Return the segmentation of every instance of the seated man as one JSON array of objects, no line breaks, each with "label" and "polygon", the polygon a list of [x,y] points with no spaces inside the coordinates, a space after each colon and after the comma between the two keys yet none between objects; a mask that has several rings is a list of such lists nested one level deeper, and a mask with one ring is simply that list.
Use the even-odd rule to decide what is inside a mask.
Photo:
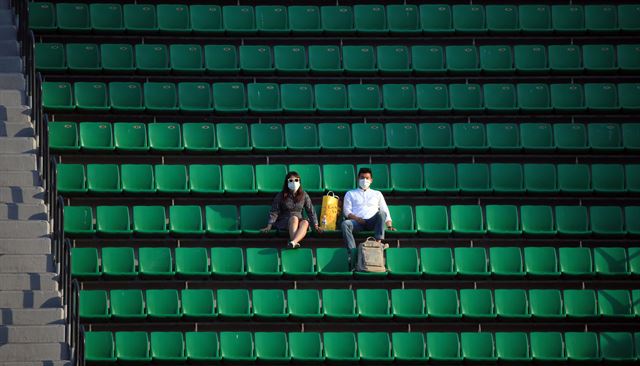
[{"label": "seated man", "polygon": [[385,227],[389,230],[394,231],[390,213],[384,198],[381,192],[368,188],[373,180],[372,173],[369,168],[361,168],[358,174],[358,184],[359,188],[347,192],[344,198],[343,207],[342,211],[346,219],[341,223],[342,234],[348,248],[355,249],[356,245],[353,232],[368,230],[375,230],[375,240],[380,241],[384,239]]}]

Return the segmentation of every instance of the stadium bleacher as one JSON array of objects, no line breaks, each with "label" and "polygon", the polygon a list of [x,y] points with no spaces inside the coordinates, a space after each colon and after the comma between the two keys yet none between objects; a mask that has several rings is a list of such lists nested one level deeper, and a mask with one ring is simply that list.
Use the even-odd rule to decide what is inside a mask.
[{"label": "stadium bleacher", "polygon": [[[608,2],[550,0],[545,2],[451,1],[322,2],[254,1],[30,1],[28,22],[35,33],[35,67],[42,75],[42,106],[49,117],[49,147],[57,157],[57,191],[64,196],[64,232],[71,245],[71,272],[78,285],[78,319],[83,328],[83,362],[92,363],[330,363],[367,364],[541,362],[640,362],[640,145],[640,4],[624,0]],[[361,166],[373,169],[373,188],[384,192],[397,231],[386,231],[387,273],[367,273],[354,270],[356,255],[342,243],[339,218],[336,230],[309,234],[299,249],[286,249],[286,233],[264,232],[272,200],[288,171],[297,171],[319,214],[322,195],[330,191],[341,195],[356,187],[356,175]]]}]

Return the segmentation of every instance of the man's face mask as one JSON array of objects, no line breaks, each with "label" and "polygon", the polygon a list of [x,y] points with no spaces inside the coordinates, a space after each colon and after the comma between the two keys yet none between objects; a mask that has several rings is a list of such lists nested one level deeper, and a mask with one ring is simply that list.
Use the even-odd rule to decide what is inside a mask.
[{"label": "man's face mask", "polygon": [[358,182],[360,188],[364,189],[368,189],[369,185],[370,187],[371,182],[370,180],[365,178],[360,178]]}]

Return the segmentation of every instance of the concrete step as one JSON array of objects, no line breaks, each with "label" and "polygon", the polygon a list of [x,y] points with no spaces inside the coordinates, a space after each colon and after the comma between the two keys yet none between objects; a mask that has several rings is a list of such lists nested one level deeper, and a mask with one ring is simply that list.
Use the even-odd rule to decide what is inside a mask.
[{"label": "concrete step", "polygon": [[0,221],[0,238],[11,239],[32,239],[42,237],[48,237],[50,232],[49,227],[49,223],[46,221]]},{"label": "concrete step", "polygon": [[[25,91],[21,90],[14,90],[8,89],[6,90],[0,90],[0,104],[6,107],[11,106],[21,106],[27,104],[27,99]],[[0,69],[0,76],[2,73],[4,69]],[[0,59],[7,59],[5,58],[0,58]],[[0,68],[2,65],[0,63]]]},{"label": "concrete step", "polygon": [[[50,273],[56,271],[51,255],[0,255],[0,273]],[[4,284],[0,284],[0,290],[3,289]]]},{"label": "concrete step", "polygon": [[35,138],[31,137],[0,137],[0,154],[34,153],[36,148],[36,143]]},{"label": "concrete step", "polygon": [[64,312],[62,308],[49,308],[47,309],[0,309],[0,315],[3,325],[36,325],[59,324],[65,324]]},{"label": "concrete step", "polygon": [[0,203],[0,220],[47,220],[48,217],[46,204],[22,204],[4,203]]},{"label": "concrete step", "polygon": [[[0,273],[0,290],[25,290],[54,291],[58,290],[57,277],[57,273]],[[9,255],[2,255],[1,257],[6,257]],[[4,325],[8,323],[0,323]]]},{"label": "concrete step", "polygon": [[19,56],[20,54],[20,46],[18,42],[14,40],[7,40],[3,41],[0,41],[0,56]]},{"label": "concrete step", "polygon": [[0,308],[16,309],[29,308],[27,309],[46,308],[60,308],[62,305],[61,294],[57,291],[0,291]]},{"label": "concrete step", "polygon": [[0,175],[0,187],[23,187],[40,186],[42,183],[38,171],[33,170],[31,171],[3,171]]},{"label": "concrete step", "polygon": [[36,161],[36,154],[5,154],[0,156],[0,171],[30,171],[37,170]]},{"label": "concrete step", "polygon": [[10,0],[0,0],[0,9],[12,9],[10,2]]},{"label": "concrete step", "polygon": [[43,361],[42,365],[50,365],[49,361],[54,360],[66,360],[70,358],[68,346],[64,343],[42,343],[40,344],[6,344],[0,347],[0,358],[3,362],[14,361]]},{"label": "concrete step", "polygon": [[[0,122],[0,137],[34,137],[34,131],[32,123],[27,122],[11,123],[13,122]],[[2,115],[2,111],[0,106],[0,115]]]},{"label": "concrete step", "polygon": [[0,344],[4,344],[9,343],[13,344],[32,343],[46,343],[65,342],[65,326],[58,324],[56,325],[34,325],[26,326],[20,325],[0,326]]},{"label": "concrete step", "polygon": [[72,366],[72,362],[70,361],[32,361],[30,362],[6,362],[1,365],[3,366]]},{"label": "concrete step", "polygon": [[51,240],[48,238],[38,238],[36,239],[0,239],[0,255],[5,254],[39,254],[43,255],[51,253]]},{"label": "concrete step", "polygon": [[0,89],[10,89],[25,90],[26,84],[24,75],[21,73],[0,73]]},{"label": "concrete step", "polygon": [[5,21],[4,19],[0,19],[0,40],[16,40],[17,38],[17,27],[12,24],[14,24],[13,20],[9,21]]},{"label": "concrete step", "polygon": [[23,72],[22,61],[20,57],[12,56],[6,57],[0,57],[0,72],[17,73]]},{"label": "concrete step", "polygon": [[42,203],[45,198],[45,193],[43,188],[38,186],[36,187],[0,187],[0,203],[13,203],[36,204]]},{"label": "concrete step", "polygon": [[[0,122],[21,123],[30,123],[31,119],[30,117],[31,109],[27,104],[30,104],[25,102],[25,105],[12,107],[10,106],[0,106]],[[0,136],[4,136],[1,134],[0,132]]]},{"label": "concrete step", "polygon": [[0,9],[0,24],[3,25],[11,25],[15,24],[14,19],[14,13],[13,9]]}]

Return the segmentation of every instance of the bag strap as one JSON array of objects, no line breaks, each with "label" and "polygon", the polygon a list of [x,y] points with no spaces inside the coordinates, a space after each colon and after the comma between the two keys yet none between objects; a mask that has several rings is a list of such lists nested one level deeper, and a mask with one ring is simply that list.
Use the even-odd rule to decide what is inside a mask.
[{"label": "bag strap", "polygon": [[337,199],[339,199],[339,196],[333,193],[335,192],[331,191],[328,191],[326,195],[329,196],[333,197]]}]

